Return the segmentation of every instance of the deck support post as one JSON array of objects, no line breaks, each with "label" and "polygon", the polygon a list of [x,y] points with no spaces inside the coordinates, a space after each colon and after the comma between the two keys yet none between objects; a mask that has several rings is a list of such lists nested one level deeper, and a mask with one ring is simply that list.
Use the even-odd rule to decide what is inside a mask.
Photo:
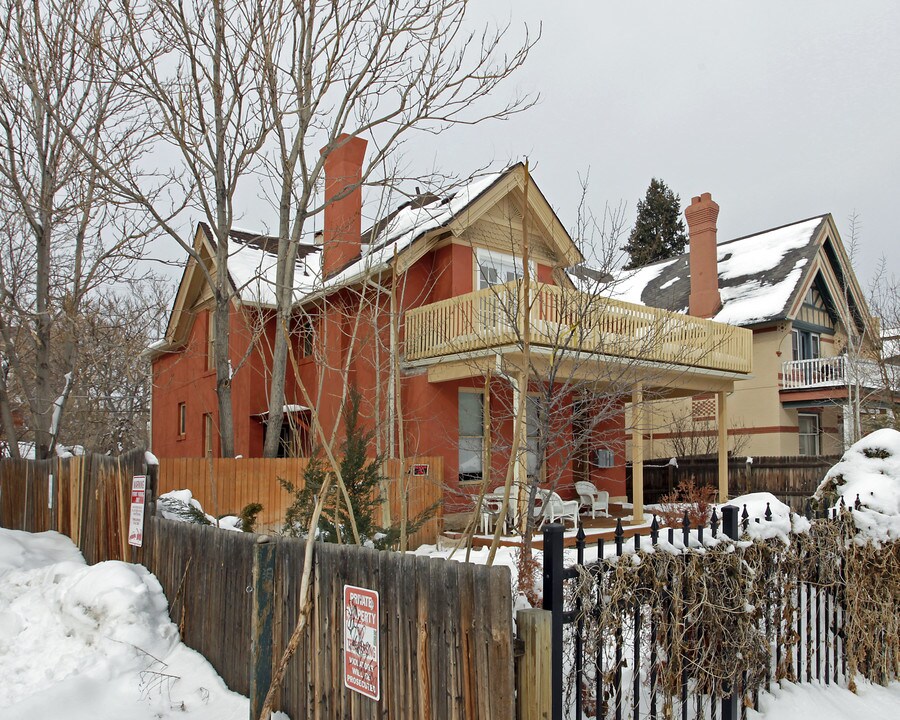
[{"label": "deck support post", "polygon": [[720,390],[717,395],[718,454],[718,484],[719,502],[726,502],[729,498],[728,442],[727,392]]},{"label": "deck support post", "polygon": [[633,505],[632,524],[639,524],[644,522],[644,485],[643,462],[644,451],[643,444],[643,382],[636,382],[632,390],[632,469]]}]

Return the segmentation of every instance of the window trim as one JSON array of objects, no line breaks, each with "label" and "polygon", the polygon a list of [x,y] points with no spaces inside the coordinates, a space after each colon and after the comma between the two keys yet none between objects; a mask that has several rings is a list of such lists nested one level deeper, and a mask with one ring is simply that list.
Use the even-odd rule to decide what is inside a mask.
[{"label": "window trim", "polygon": [[[816,413],[804,413],[798,412],[798,454],[805,457],[814,457],[821,454],[821,417]],[[815,433],[803,432],[801,428],[801,418],[813,418],[815,422]],[[814,445],[813,452],[809,453],[803,452],[803,438],[814,438]]]},{"label": "window trim", "polygon": [[[477,483],[483,482],[485,475],[485,449],[486,445],[484,431],[486,409],[484,399],[484,390],[477,388],[461,388],[457,388],[457,479],[460,484]],[[481,432],[480,435],[463,435],[461,431],[459,412],[459,399],[463,394],[476,395],[480,397],[482,412]],[[459,453],[461,449],[461,441],[465,438],[480,439],[481,445],[481,453],[479,454],[480,472],[477,477],[472,473],[467,473],[465,479],[460,469],[460,462]]]},{"label": "window trim", "polygon": [[[530,454],[531,450],[527,446],[529,440],[533,437],[537,439],[538,447],[540,447],[541,441],[541,429],[539,426],[533,436],[529,430],[528,417],[528,398],[534,398],[536,402],[541,399],[539,393],[533,392],[529,392],[526,396],[526,410],[525,414],[526,426],[526,453]],[[526,461],[526,473],[529,478],[537,477],[539,482],[543,482],[546,477],[546,455],[547,447],[545,443],[544,450],[544,458],[538,458],[535,452],[535,459],[538,464],[539,469],[539,473],[535,474],[527,473],[527,458]],[[539,425],[539,414],[537,420]]]},{"label": "window trim", "polygon": [[[478,247],[474,248],[473,259],[474,281],[473,287],[476,291],[485,290],[495,285],[488,285],[483,288],[481,284],[482,276],[482,258],[488,260],[487,266],[493,266],[497,261],[514,269],[516,281],[523,277],[522,268],[522,258],[513,254],[487,248]],[[532,258],[529,262],[530,277],[535,280],[537,270],[535,262]],[[512,280],[496,283],[501,285]]]},{"label": "window trim", "polygon": [[213,435],[213,426],[212,413],[204,413],[204,457],[214,457],[215,453]]},{"label": "window trim", "polygon": [[208,312],[206,347],[206,367],[207,371],[215,370],[215,347],[216,337],[214,312],[211,308]]},{"label": "window trim", "polygon": [[186,411],[186,402],[180,402],[178,405],[178,413],[177,420],[178,436],[182,438],[186,437],[187,422]]}]

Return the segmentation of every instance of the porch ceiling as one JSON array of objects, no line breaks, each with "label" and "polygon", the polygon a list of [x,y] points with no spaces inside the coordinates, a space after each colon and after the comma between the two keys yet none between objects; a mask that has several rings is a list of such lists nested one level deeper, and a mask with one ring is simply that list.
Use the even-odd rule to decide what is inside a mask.
[{"label": "porch ceiling", "polygon": [[[658,398],[672,398],[689,396],[703,392],[733,391],[735,381],[751,377],[746,374],[599,354],[568,352],[560,359],[560,350],[533,346],[529,365],[531,377],[547,378],[552,372],[562,383],[593,386],[596,391],[628,392],[638,382],[643,383],[645,394]],[[495,348],[409,362],[405,366],[427,368],[429,382],[438,383],[484,376],[489,370],[501,375],[519,375],[527,368],[521,346],[510,345]]]}]

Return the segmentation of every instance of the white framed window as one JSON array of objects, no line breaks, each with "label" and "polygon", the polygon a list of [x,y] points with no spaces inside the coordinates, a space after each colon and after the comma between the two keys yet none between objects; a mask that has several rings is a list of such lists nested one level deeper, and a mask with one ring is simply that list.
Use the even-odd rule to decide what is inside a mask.
[{"label": "white framed window", "polygon": [[458,393],[458,428],[459,434],[458,457],[458,478],[460,482],[481,480],[483,476],[484,428],[484,412],[483,393],[467,391],[461,389]]},{"label": "white framed window", "polygon": [[820,453],[820,433],[819,416],[816,414],[810,414],[798,413],[799,454],[805,456],[818,456]]},{"label": "white framed window", "polygon": [[186,434],[186,402],[181,402],[178,406],[178,435],[183,438]]},{"label": "white framed window", "polygon": [[[478,248],[475,255],[476,261],[477,285],[479,290],[487,289],[492,286],[513,281],[523,276],[522,259],[509,254],[486,249]],[[533,260],[530,264],[531,276],[535,275],[535,268]]]}]

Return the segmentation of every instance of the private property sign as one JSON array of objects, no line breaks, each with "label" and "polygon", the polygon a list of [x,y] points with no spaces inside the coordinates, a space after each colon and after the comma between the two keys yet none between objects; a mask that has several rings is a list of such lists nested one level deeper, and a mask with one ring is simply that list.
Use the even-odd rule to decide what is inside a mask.
[{"label": "private property sign", "polygon": [[379,594],[375,591],[345,584],[344,589],[344,683],[346,687],[374,700],[380,700],[380,648],[379,625]]},{"label": "private property sign", "polygon": [[131,495],[131,505],[128,544],[137,547],[142,547],[144,516],[146,485],[146,476],[142,475],[135,475],[133,481]]}]

